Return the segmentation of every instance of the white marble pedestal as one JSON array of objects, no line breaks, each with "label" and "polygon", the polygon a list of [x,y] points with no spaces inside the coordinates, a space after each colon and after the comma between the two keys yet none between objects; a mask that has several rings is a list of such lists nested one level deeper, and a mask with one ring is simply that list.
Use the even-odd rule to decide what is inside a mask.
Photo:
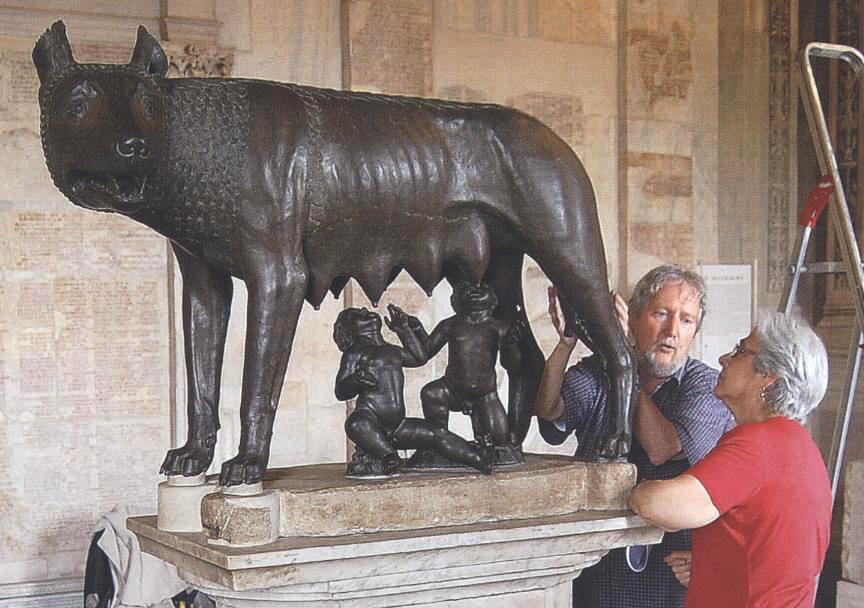
[{"label": "white marble pedestal", "polygon": [[142,549],[176,565],[181,577],[216,600],[219,607],[326,608],[378,608],[437,605],[452,608],[570,608],[571,580],[612,548],[634,544],[658,543],[663,533],[628,511],[587,511],[544,518],[412,530],[359,534],[325,538],[282,538],[261,548],[236,548],[207,544],[204,534],[163,532],[156,528],[155,517],[130,518],[127,527],[137,534]]},{"label": "white marble pedestal", "polygon": [[141,549],[177,566],[180,577],[217,600],[219,608],[387,608],[437,605],[452,608],[570,608],[572,579],[614,547],[658,543],[663,533],[624,508],[636,478],[634,466],[624,463],[585,463],[562,457],[527,455],[525,464],[496,471],[492,477],[469,471],[411,473],[385,480],[347,480],[342,465],[314,465],[269,471],[257,495],[278,496],[278,507],[245,502],[217,492],[201,499],[202,533],[159,530],[155,516],[127,520],[128,529],[137,534]]}]

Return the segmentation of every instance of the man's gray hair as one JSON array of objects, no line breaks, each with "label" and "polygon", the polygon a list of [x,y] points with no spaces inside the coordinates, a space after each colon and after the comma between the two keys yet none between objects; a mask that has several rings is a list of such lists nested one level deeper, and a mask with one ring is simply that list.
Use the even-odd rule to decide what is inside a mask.
[{"label": "man's gray hair", "polygon": [[757,353],[754,358],[753,367],[758,373],[778,374],[778,380],[765,390],[765,400],[778,414],[802,422],[820,402],[826,391],[828,379],[828,363],[826,350],[822,341],[806,323],[800,320],[788,318],[780,313],[772,313],[761,318],[756,325]]},{"label": "man's gray hair", "polygon": [[706,304],[707,290],[704,280],[699,274],[674,264],[668,264],[655,267],[643,276],[636,285],[628,305],[630,314],[635,316],[644,310],[654,296],[669,283],[676,283],[683,282],[693,288],[699,294],[700,316],[696,331],[700,328],[706,312]]}]

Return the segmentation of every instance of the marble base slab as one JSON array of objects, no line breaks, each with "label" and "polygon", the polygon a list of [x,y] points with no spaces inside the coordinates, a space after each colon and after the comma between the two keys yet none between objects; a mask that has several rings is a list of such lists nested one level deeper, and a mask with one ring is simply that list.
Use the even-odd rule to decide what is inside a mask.
[{"label": "marble base slab", "polygon": [[236,548],[208,544],[204,533],[175,533],[158,530],[154,517],[130,518],[126,526],[138,536],[141,549],[175,565],[183,579],[217,600],[219,607],[330,608],[380,608],[437,604],[457,608],[564,608],[570,605],[570,581],[612,548],[635,544],[658,543],[663,533],[629,511],[584,511],[549,517],[397,531],[344,535],[329,538],[299,537],[281,538],[262,548]]},{"label": "marble base slab", "polygon": [[627,498],[636,480],[635,466],[625,462],[601,463],[580,462],[564,456],[526,454],[526,463],[510,467],[497,468],[491,477],[472,470],[403,473],[396,477],[379,480],[346,479],[343,464],[316,465],[278,469],[265,481],[265,487],[279,494],[281,498],[280,536],[323,536],[453,525],[565,514],[582,510],[625,509]]}]

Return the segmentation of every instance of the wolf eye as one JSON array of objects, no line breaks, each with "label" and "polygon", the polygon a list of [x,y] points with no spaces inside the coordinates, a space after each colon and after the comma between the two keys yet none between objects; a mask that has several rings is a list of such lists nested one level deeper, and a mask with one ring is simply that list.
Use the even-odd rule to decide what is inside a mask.
[{"label": "wolf eye", "polygon": [[138,109],[146,118],[153,118],[159,114],[161,110],[161,106],[158,97],[139,84],[134,95],[134,102]]},{"label": "wolf eye", "polygon": [[79,99],[71,102],[71,103],[67,111],[68,114],[74,118],[79,119],[83,118],[87,113],[89,106],[87,102],[83,99]]},{"label": "wolf eye", "polygon": [[141,106],[144,112],[148,117],[152,117],[158,113],[158,105],[153,97],[149,96],[146,96],[141,99]]},{"label": "wolf eye", "polygon": [[75,119],[82,119],[90,112],[91,102],[95,102],[98,98],[97,90],[86,80],[82,80],[69,91],[68,98],[68,103],[65,111],[67,115]]}]

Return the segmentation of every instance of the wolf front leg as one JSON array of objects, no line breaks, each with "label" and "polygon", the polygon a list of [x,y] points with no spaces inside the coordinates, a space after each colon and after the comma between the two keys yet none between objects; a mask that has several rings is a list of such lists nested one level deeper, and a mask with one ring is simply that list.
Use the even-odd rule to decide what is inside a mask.
[{"label": "wolf front leg", "polygon": [[219,483],[225,486],[256,483],[262,480],[267,467],[274,420],[298,319],[306,291],[307,271],[303,257],[298,253],[295,258],[286,258],[270,252],[258,252],[258,256],[252,261],[246,281],[249,294],[240,418],[241,426],[239,454],[223,464]]},{"label": "wolf front leg", "polygon": [[180,268],[183,284],[182,309],[187,385],[187,440],[184,446],[168,451],[160,470],[162,474],[192,476],[205,472],[213,458],[217,431],[219,427],[218,411],[222,362],[233,291],[231,275],[217,272],[175,245],[174,250]]}]

